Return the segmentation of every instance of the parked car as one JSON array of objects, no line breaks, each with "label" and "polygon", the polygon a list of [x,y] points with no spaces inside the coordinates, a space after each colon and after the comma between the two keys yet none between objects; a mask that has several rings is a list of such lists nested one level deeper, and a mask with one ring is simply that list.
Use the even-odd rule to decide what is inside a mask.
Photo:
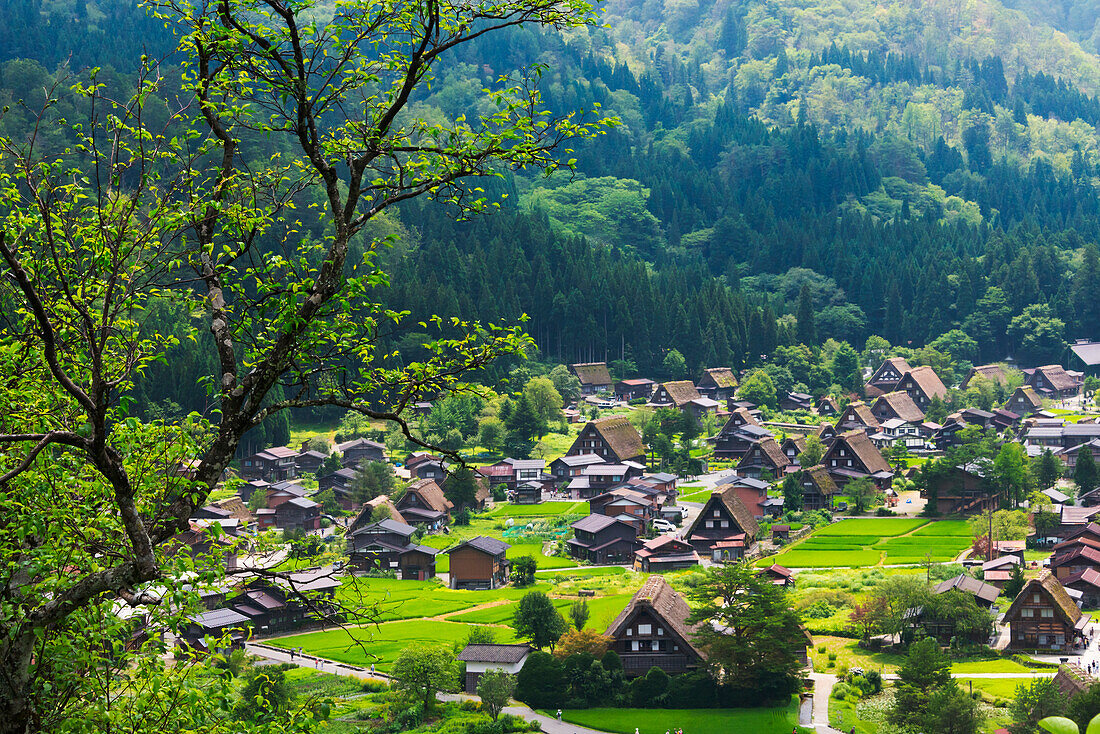
[{"label": "parked car", "polygon": [[677,527],[667,520],[659,518],[652,521],[652,525],[654,529],[663,533],[673,533]]}]

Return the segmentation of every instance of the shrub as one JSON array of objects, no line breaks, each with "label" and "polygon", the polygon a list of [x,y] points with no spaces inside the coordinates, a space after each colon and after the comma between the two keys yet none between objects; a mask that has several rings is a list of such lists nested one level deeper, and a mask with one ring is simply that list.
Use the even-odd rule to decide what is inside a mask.
[{"label": "shrub", "polygon": [[869,671],[864,676],[866,680],[871,686],[871,693],[874,694],[879,693],[882,689],[882,675],[877,671]]},{"label": "shrub", "polygon": [[838,653],[832,652],[828,654],[828,658],[829,662],[831,662],[835,663],[838,657]]},{"label": "shrub", "polygon": [[825,600],[820,599],[810,604],[802,613],[802,617],[810,619],[825,619],[833,616],[838,610]]},{"label": "shrub", "polygon": [[848,683],[839,682],[833,687],[831,697],[841,701],[845,700],[853,693],[852,688]]},{"label": "shrub", "polygon": [[825,653],[827,649],[825,644],[820,644],[817,648],[817,652],[820,653]]}]

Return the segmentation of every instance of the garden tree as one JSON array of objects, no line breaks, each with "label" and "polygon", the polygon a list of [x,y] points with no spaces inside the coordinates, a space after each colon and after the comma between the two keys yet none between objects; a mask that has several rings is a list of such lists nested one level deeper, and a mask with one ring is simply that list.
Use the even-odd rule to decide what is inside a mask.
[{"label": "garden tree", "polygon": [[1086,447],[1079,451],[1073,475],[1074,481],[1078,489],[1078,498],[1084,495],[1100,486],[1100,474],[1090,448]]},{"label": "garden tree", "polygon": [[803,451],[799,456],[801,465],[807,467],[812,467],[821,463],[826,451],[826,446],[817,435],[811,434],[806,437]]},{"label": "garden tree", "polygon": [[686,361],[682,353],[676,349],[670,349],[665,355],[662,364],[665,374],[672,380],[678,380],[686,378],[688,374],[688,369]]},{"label": "garden tree", "polygon": [[1089,688],[1075,695],[1070,699],[1065,712],[1066,717],[1077,724],[1081,732],[1085,732],[1093,718],[1100,715],[1100,683],[1093,683]]},{"label": "garden tree", "polygon": [[1026,580],[1022,564],[1013,564],[1010,570],[1010,577],[1006,582],[1003,590],[1007,598],[1015,599],[1026,584]]},{"label": "garden tree", "polygon": [[537,563],[534,557],[529,555],[525,555],[514,559],[512,566],[511,579],[512,583],[519,587],[531,586],[535,580],[535,573],[537,569]]},{"label": "garden tree", "polygon": [[459,445],[468,438],[476,434],[478,427],[478,419],[485,404],[484,398],[479,394],[453,394],[433,403],[430,412],[420,420],[420,427],[425,434],[444,436],[454,432],[458,437]]},{"label": "garden tree", "polygon": [[690,593],[694,606],[689,622],[705,622],[695,634],[695,641],[707,652],[707,664],[713,678],[729,690],[734,699],[760,702],[785,700],[798,689],[801,665],[798,658],[800,649],[804,644],[799,618],[783,589],[770,583],[746,563],[708,569],[703,579]]},{"label": "garden tree", "polygon": [[994,461],[992,481],[996,483],[1004,492],[1002,501],[1007,500],[1012,506],[1016,506],[1026,498],[1034,483],[1026,453],[1022,445],[1015,442],[1007,442],[1002,445]]},{"label": "garden tree", "polygon": [[456,654],[461,651],[464,647],[473,644],[493,644],[495,641],[495,632],[493,628],[486,625],[471,625],[464,644],[460,645],[456,645],[457,649],[455,650]]},{"label": "garden tree", "polygon": [[801,288],[799,294],[796,315],[796,338],[799,343],[809,345],[816,343],[816,330],[814,322],[813,294],[810,286],[807,282]]},{"label": "garden tree", "polygon": [[749,401],[759,406],[764,406],[775,409],[778,405],[776,387],[768,373],[763,370],[753,370],[742,382],[738,390],[737,394],[740,399]]},{"label": "garden tree", "polygon": [[498,418],[494,416],[486,416],[479,421],[478,441],[480,445],[489,451],[494,453],[500,450],[503,441],[505,437],[505,428],[503,422]]},{"label": "garden tree", "polygon": [[861,369],[859,365],[859,356],[848,342],[843,342],[833,358],[831,369],[832,374],[837,383],[844,389],[862,394],[863,382]]},{"label": "garden tree", "polygon": [[952,329],[929,343],[930,347],[949,355],[954,362],[972,362],[978,358],[978,346],[976,341],[964,331],[957,329]]},{"label": "garden tree", "polygon": [[241,721],[275,720],[288,711],[293,704],[295,696],[294,691],[285,679],[285,671],[275,666],[253,668],[241,691],[240,700],[234,710],[234,716]]},{"label": "garden tree", "polygon": [[394,663],[391,674],[392,685],[397,690],[423,705],[425,711],[430,710],[436,701],[437,692],[450,690],[456,686],[458,681],[458,669],[453,652],[443,647],[427,645],[416,645],[404,648]]},{"label": "garden tree", "polygon": [[579,379],[571,373],[566,365],[560,364],[552,369],[549,374],[549,378],[565,404],[571,404],[580,399],[582,393]]},{"label": "garden tree", "polygon": [[1090,399],[1095,396],[1096,392],[1100,389],[1100,378],[1093,375],[1091,375],[1085,378],[1082,388],[1083,395],[1086,399]]},{"label": "garden tree", "polygon": [[879,596],[873,596],[861,602],[856,603],[850,615],[850,622],[859,632],[862,640],[868,640],[873,636],[883,631],[883,625],[888,613],[886,600]]},{"label": "garden tree", "polygon": [[393,466],[387,462],[370,461],[365,459],[360,462],[350,484],[350,489],[352,496],[357,503],[363,503],[382,495],[392,495],[400,482],[396,477]]},{"label": "garden tree", "polygon": [[561,662],[551,654],[539,651],[530,654],[517,676],[515,694],[517,698],[533,708],[555,708],[564,703],[564,670]]},{"label": "garden tree", "polygon": [[635,707],[644,708],[656,707],[665,703],[670,681],[668,674],[661,668],[653,666],[643,675],[636,678],[630,683],[629,692],[631,702]]},{"label": "garden tree", "polygon": [[247,505],[249,509],[253,512],[259,509],[266,507],[267,499],[267,492],[256,490],[249,497]]},{"label": "garden tree", "polygon": [[512,625],[518,636],[528,640],[539,649],[549,646],[552,651],[559,638],[568,630],[568,626],[558,610],[546,594],[538,591],[528,592],[520,601],[513,616]]},{"label": "garden tree", "polygon": [[1066,343],[1064,339],[1065,323],[1054,315],[1048,304],[1035,303],[1025,307],[1020,315],[1013,317],[1008,327],[1007,333],[1017,345],[1020,358],[1024,364],[1049,364],[1060,359],[1066,347]]},{"label": "garden tree", "polygon": [[987,638],[993,629],[993,618],[988,610],[978,604],[973,595],[953,589],[941,594],[929,594],[922,605],[922,623],[929,626],[952,625],[958,638]]},{"label": "garden tree", "polygon": [[570,618],[576,630],[582,630],[589,619],[590,611],[586,600],[581,599],[573,603],[570,608]]},{"label": "garden tree", "polygon": [[1039,489],[1047,489],[1053,487],[1061,476],[1064,466],[1060,460],[1054,456],[1051,450],[1047,447],[1038,459],[1038,465],[1034,471]]},{"label": "garden tree", "polygon": [[494,722],[498,719],[501,712],[508,703],[515,690],[516,684],[515,676],[498,669],[492,669],[483,673],[479,678],[476,688],[477,694],[481,701],[483,708],[487,711]]},{"label": "garden tree", "polygon": [[956,681],[949,679],[947,683],[936,689],[928,698],[922,709],[918,710],[913,718],[923,730],[947,734],[979,734],[986,717],[980,708],[978,702],[959,687]]},{"label": "garden tree", "polygon": [[882,503],[883,499],[883,493],[867,476],[847,482],[843,489],[848,495],[852,511],[856,513],[863,513]]},{"label": "garden tree", "polygon": [[546,423],[535,412],[525,394],[522,394],[514,401],[510,412],[504,423],[507,430],[506,447],[512,451],[515,458],[528,458],[536,438],[540,438],[546,432]]},{"label": "garden tree", "polygon": [[1007,729],[1013,734],[1034,734],[1039,731],[1038,722],[1045,717],[1062,715],[1066,711],[1067,699],[1051,679],[1036,679],[1027,684],[1022,683],[1017,686],[1015,695],[1009,706],[1012,722]]},{"label": "garden tree", "polygon": [[332,515],[339,515],[343,514],[343,509],[336,497],[334,491],[330,488],[318,493],[313,500],[322,506],[323,512]]},{"label": "garden tree", "polygon": [[929,406],[925,413],[925,419],[932,422],[941,423],[949,413],[949,409],[943,400],[939,395],[934,395],[929,404]]},{"label": "garden tree", "polygon": [[801,510],[803,506],[803,496],[801,482],[802,480],[801,471],[793,474],[788,474],[784,479],[781,486],[781,491],[783,499],[783,507],[785,512],[797,512]]},{"label": "garden tree", "polygon": [[887,577],[874,586],[871,599],[875,602],[869,611],[878,617],[878,626],[885,634],[901,634],[906,627],[905,614],[908,610],[922,605],[931,593],[924,579],[915,575],[899,576],[887,576]]},{"label": "garden tree", "polygon": [[564,659],[574,655],[585,654],[589,655],[596,659],[600,658],[608,651],[611,640],[607,637],[595,631],[575,628],[565,633],[559,640],[553,652],[556,657]]},{"label": "garden tree", "polygon": [[470,466],[462,465],[453,470],[445,483],[445,497],[457,508],[468,509],[475,506],[477,501],[478,480]]},{"label": "garden tree", "polygon": [[889,341],[878,335],[872,335],[866,338],[863,351],[860,354],[861,366],[876,370],[881,364],[890,354],[892,347]]},{"label": "garden tree", "polygon": [[523,390],[524,396],[534,412],[544,424],[559,420],[562,415],[562,397],[548,377],[535,377],[528,381]]},{"label": "garden tree", "polygon": [[[155,605],[150,583],[180,602],[177,580],[191,565],[162,549],[206,500],[251,430],[286,421],[289,410],[333,406],[397,425],[416,444],[404,417],[410,403],[463,390],[472,372],[530,345],[518,330],[423,314],[426,335],[414,355],[379,348],[379,336],[403,317],[377,301],[388,278],[378,267],[378,242],[366,237],[369,223],[395,204],[428,195],[468,215],[492,206],[469,180],[520,168],[555,168],[566,141],[596,131],[573,116],[544,115],[531,72],[491,86],[484,115],[422,120],[409,113],[409,104],[458,50],[501,29],[527,25],[569,28],[595,22],[588,3],[496,0],[474,5],[340,3],[326,23],[309,1],[243,0],[192,3],[164,0],[150,3],[179,36],[183,73],[173,85],[158,75],[170,62],[157,58],[138,71],[132,98],[113,96],[94,80],[74,85],[68,125],[51,99],[42,103],[41,124],[0,141],[0,245],[8,323],[0,348],[4,373],[20,387],[5,392],[0,545],[7,583],[0,592],[0,731],[25,731],[90,708],[141,721],[140,709],[101,705],[111,693],[74,672],[104,665],[126,668],[133,658],[91,643],[74,652],[72,626],[105,628],[114,599],[145,608],[152,629],[177,621],[185,604]],[[134,381],[186,341],[188,351],[204,351],[213,370],[200,373],[214,424],[194,417],[144,426],[131,413]],[[146,327],[143,313],[162,304],[177,304],[195,317],[178,333]],[[64,127],[79,141],[54,149],[35,132]],[[73,478],[60,493],[42,489],[61,474]],[[195,460],[187,478],[168,471],[182,460]],[[79,532],[42,534],[56,519]],[[153,114],[159,94],[174,98]]]},{"label": "garden tree", "polygon": [[344,467],[343,466],[340,456],[333,452],[325,458],[319,466],[316,475],[318,479],[334,473]]},{"label": "garden tree", "polygon": [[325,454],[326,456],[332,453],[332,445],[328,438],[324,436],[311,436],[306,443],[306,450],[310,450]]},{"label": "garden tree", "polygon": [[906,660],[899,668],[894,704],[889,713],[889,719],[893,723],[905,726],[919,727],[924,721],[925,710],[935,692],[951,681],[950,668],[951,662],[934,638],[926,637],[910,645]]}]

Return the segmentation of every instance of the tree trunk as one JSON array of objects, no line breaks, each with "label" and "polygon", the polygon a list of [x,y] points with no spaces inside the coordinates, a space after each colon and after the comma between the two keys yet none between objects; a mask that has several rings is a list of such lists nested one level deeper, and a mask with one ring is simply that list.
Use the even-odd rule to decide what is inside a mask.
[{"label": "tree trunk", "polygon": [[0,644],[0,734],[22,734],[31,731],[31,721],[32,713],[27,693],[30,682],[34,635],[25,632],[9,637],[6,629]]}]

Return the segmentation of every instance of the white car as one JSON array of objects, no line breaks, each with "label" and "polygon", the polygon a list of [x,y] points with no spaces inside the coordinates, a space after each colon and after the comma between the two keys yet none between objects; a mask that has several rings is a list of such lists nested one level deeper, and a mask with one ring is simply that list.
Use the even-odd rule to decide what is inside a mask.
[{"label": "white car", "polygon": [[659,518],[652,521],[652,525],[655,530],[665,533],[673,533],[677,527],[667,520]]}]

